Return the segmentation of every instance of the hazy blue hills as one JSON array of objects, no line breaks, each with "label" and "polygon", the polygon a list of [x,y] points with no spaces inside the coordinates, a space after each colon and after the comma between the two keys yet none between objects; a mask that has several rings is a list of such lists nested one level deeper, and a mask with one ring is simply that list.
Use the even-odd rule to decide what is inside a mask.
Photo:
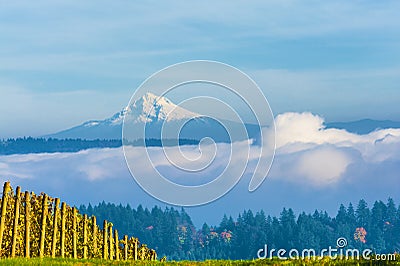
[{"label": "hazy blue hills", "polygon": [[382,129],[393,128],[400,128],[400,122],[393,121],[389,120],[377,120],[367,119],[363,119],[361,120],[346,122],[334,122],[328,123],[326,124],[326,128],[331,128],[344,129],[349,132],[359,134],[367,134],[376,130]]},{"label": "hazy blue hills", "polygon": [[[122,124],[117,125],[108,123],[103,121],[90,121],[75,127],[53,134],[48,135],[43,137],[48,137],[60,139],[84,139],[88,140],[105,139],[121,139],[122,135]],[[226,131],[215,120],[203,118],[198,118],[190,121],[183,129],[180,136],[184,139],[192,139],[199,140],[205,137],[211,137],[217,142],[228,142],[230,141]],[[326,123],[326,128],[332,128],[343,129],[349,132],[359,134],[367,134],[376,130],[391,128],[400,128],[400,122],[388,120],[381,120],[364,119],[360,120],[347,122],[332,122]],[[147,129],[146,138],[160,139],[162,122],[154,122],[147,125]],[[247,124],[245,126],[248,132],[249,138],[257,137],[259,133],[259,128],[257,125]],[[238,128],[240,125],[233,125],[232,128]]]},{"label": "hazy blue hills", "polygon": [[43,136],[45,138],[68,139],[84,139],[88,140],[105,139],[122,139],[122,124],[113,125],[103,121],[89,121],[82,124],[56,133]]}]

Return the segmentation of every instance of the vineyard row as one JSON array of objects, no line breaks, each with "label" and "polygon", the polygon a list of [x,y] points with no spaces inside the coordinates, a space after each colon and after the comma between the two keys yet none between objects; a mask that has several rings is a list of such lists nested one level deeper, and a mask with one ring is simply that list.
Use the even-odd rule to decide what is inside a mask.
[{"label": "vineyard row", "polygon": [[36,195],[27,191],[22,192],[19,186],[14,193],[9,182],[5,182],[1,202],[0,233],[0,258],[11,257],[40,257],[94,258],[99,258],[113,260],[157,260],[157,255],[155,250],[148,248],[145,244],[141,244],[137,238],[125,236],[119,240],[118,231],[113,229],[113,224],[104,220],[102,229],[97,225],[95,216],[90,217],[80,214],[75,207],[70,207],[64,202],[60,205],[60,199],[50,197],[44,193]]}]

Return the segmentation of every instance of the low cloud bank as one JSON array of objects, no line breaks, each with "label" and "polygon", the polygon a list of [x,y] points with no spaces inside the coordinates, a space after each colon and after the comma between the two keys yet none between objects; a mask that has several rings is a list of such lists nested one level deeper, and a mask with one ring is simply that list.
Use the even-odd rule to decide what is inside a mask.
[{"label": "low cloud bank", "polygon": [[279,170],[273,169],[272,178],[277,176],[294,181],[300,180],[308,185],[319,186],[325,186],[336,182],[344,178],[352,178],[347,174],[347,169],[350,165],[355,164],[363,168],[367,164],[378,164],[387,161],[395,161],[400,162],[400,129],[384,129],[375,131],[365,135],[354,134],[341,129],[326,129],[324,125],[324,120],[319,116],[309,113],[284,113],[276,117],[276,157],[274,163]]},{"label": "low cloud bank", "polygon": [[[236,200],[232,197],[241,198],[236,207],[260,206],[260,200],[272,200],[279,197],[283,204],[290,204],[291,202],[281,198],[285,191],[290,193],[294,205],[299,201],[305,201],[314,193],[329,194],[343,202],[364,197],[377,198],[400,195],[400,155],[400,129],[389,129],[379,130],[366,135],[357,135],[344,130],[324,128],[324,120],[319,116],[309,113],[284,113],[276,117],[276,140],[277,148],[274,162],[268,177],[256,192],[248,194],[247,187],[248,183],[220,201]],[[147,203],[151,205],[160,203],[142,191],[130,175],[121,148],[107,149],[86,150],[74,153],[34,154],[0,156],[0,181],[11,180],[14,186],[21,185],[25,190],[44,191],[52,195],[59,196],[74,204],[105,201],[128,203]],[[162,173],[172,180],[185,185],[196,185],[211,181],[218,174],[222,172],[229,161],[247,160],[247,152],[231,154],[229,144],[217,144],[217,151],[215,159],[205,172],[193,173],[189,178],[187,173],[181,172],[166,159],[162,148],[152,147],[150,153],[154,166]],[[146,152],[143,147],[135,147],[132,152],[135,159],[135,167],[141,167],[143,160],[147,160],[145,156]],[[186,146],[182,148],[186,158],[197,158],[201,151],[195,146]],[[252,155],[257,147],[253,145],[250,150],[249,163],[254,164],[256,159]],[[168,147],[171,153],[178,152],[177,148]],[[245,141],[233,145],[246,145]],[[245,176],[249,176],[250,166]],[[202,152],[207,152],[206,146]],[[333,209],[338,207],[334,204]]]}]

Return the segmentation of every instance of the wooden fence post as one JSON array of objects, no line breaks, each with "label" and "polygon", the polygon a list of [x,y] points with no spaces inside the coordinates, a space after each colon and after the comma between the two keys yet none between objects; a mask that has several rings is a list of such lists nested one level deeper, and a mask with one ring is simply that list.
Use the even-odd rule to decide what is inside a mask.
[{"label": "wooden fence post", "polygon": [[54,258],[55,258],[56,254],[56,248],[57,238],[58,228],[57,221],[58,223],[59,209],[60,199],[56,197],[55,201],[53,217],[53,227],[52,244],[51,257]]},{"label": "wooden fence post", "polygon": [[3,235],[4,234],[5,222],[7,208],[8,194],[11,191],[10,182],[8,181],[4,183],[3,189],[2,202],[1,209],[0,228],[0,249],[2,249]]},{"label": "wooden fence post", "polygon": [[73,222],[73,227],[72,232],[73,238],[72,236],[73,253],[73,258],[76,259],[77,257],[77,221],[76,208],[74,207],[72,208]]},{"label": "wooden fence post", "polygon": [[65,254],[65,232],[66,214],[66,203],[64,202],[62,202],[61,211],[61,238],[60,245],[61,253],[61,257],[64,258]]},{"label": "wooden fence post", "polygon": [[96,217],[94,216],[92,216],[93,230],[93,257],[95,257],[97,253],[97,230]]},{"label": "wooden fence post", "polygon": [[135,252],[134,256],[134,260],[138,260],[138,244],[137,239],[134,239],[134,252]]},{"label": "wooden fence post", "polygon": [[118,231],[116,230],[114,230],[114,235],[115,241],[114,239],[115,249],[114,247],[115,251],[115,258],[118,262],[119,260],[119,246]]},{"label": "wooden fence post", "polygon": [[128,258],[128,236],[126,235],[124,235],[124,260],[127,260]]},{"label": "wooden fence post", "polygon": [[86,259],[87,257],[87,216],[85,213],[83,220],[84,218],[83,223],[83,258]]},{"label": "wooden fence post", "polygon": [[144,260],[145,256],[145,250],[144,245],[143,243],[140,249],[140,260]]},{"label": "wooden fence post", "polygon": [[25,201],[25,254],[24,254],[26,258],[29,258],[30,256],[30,195],[28,191],[25,191],[25,197],[24,195]]},{"label": "wooden fence post", "polygon": [[14,206],[14,217],[12,235],[11,255],[11,259],[15,257],[16,248],[18,233],[18,227],[20,211],[20,190],[21,190],[19,186],[17,186],[16,191]]},{"label": "wooden fence post", "polygon": [[[145,245],[139,249],[139,240],[133,237],[129,240],[127,235],[124,235],[124,239],[120,241],[117,230],[114,230],[113,236],[113,225],[104,220],[103,225],[103,251],[103,259],[118,260],[129,260],[129,252],[133,244],[134,260],[145,259],[156,260],[156,254],[155,250],[148,250]],[[17,251],[20,236],[19,231],[20,226],[19,221],[21,213],[21,201],[24,200],[22,204],[24,219],[24,253],[21,245],[20,250],[21,255],[23,253],[26,258],[30,258],[30,237],[31,195],[27,190],[23,196],[20,187],[18,186],[15,194],[11,249],[10,257],[14,258],[19,254]],[[83,217],[83,252],[82,257],[86,259],[91,256],[96,257],[99,246],[97,237],[99,232],[96,222],[96,217],[92,215],[93,228],[88,228],[89,219],[86,213]],[[43,193],[42,197],[39,248],[39,258],[47,256],[50,250],[46,249],[46,239],[47,219],[49,219],[49,197]],[[9,201],[11,187],[9,182],[5,182],[3,189],[0,223],[0,251],[2,248],[6,222],[7,208]],[[55,197],[52,226],[52,234],[51,257],[56,257],[59,225],[58,221],[60,218],[60,199]],[[61,216],[60,249],[61,257],[65,258],[65,248],[66,220],[68,216],[66,203],[62,201],[61,208]],[[77,242],[78,240],[78,215],[77,210],[74,206],[72,210],[72,254],[74,259],[78,258]],[[92,240],[93,250],[90,252],[88,242]],[[124,243],[124,254],[122,257],[122,248],[119,243]],[[93,239],[89,238],[90,234],[87,230],[92,230]],[[47,248],[51,248],[48,244]]]},{"label": "wooden fence post", "polygon": [[113,260],[114,256],[113,247],[113,240],[112,229],[112,225],[110,222],[109,229],[109,239],[108,237],[109,245],[109,256],[110,260]]},{"label": "wooden fence post", "polygon": [[107,220],[104,220],[103,225],[103,259],[107,259],[108,257],[108,249],[107,238],[108,234],[107,233],[107,229],[108,225]]},{"label": "wooden fence post", "polygon": [[39,257],[42,258],[44,257],[45,239],[46,225],[47,211],[48,213],[47,202],[47,195],[45,194],[43,195],[42,206],[41,228],[40,239],[40,244],[39,253]]}]

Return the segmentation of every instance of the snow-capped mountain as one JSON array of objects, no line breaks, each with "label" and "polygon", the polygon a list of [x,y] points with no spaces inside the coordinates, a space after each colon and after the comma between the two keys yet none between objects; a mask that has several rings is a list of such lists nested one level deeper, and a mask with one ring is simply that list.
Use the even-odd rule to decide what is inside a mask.
[{"label": "snow-capped mountain", "polygon": [[125,116],[132,118],[130,122],[139,123],[152,123],[156,122],[165,121],[169,122],[174,120],[178,120],[197,117],[201,115],[187,110],[178,106],[173,103],[167,98],[155,95],[149,92],[143,96],[133,103],[111,117],[107,119],[99,121],[89,121],[83,124],[89,126],[96,126],[101,123],[105,123],[109,125],[121,125]]},{"label": "snow-capped mountain", "polygon": [[[146,134],[145,138],[161,139],[161,129],[163,124],[167,123],[179,125],[181,120],[190,120],[180,133],[180,138],[199,140],[205,137],[211,137],[218,142],[229,142],[231,140],[225,129],[219,123],[212,119],[203,117],[199,114],[187,110],[176,105],[167,98],[158,96],[151,93],[147,93],[131,104],[109,118],[102,120],[90,120],[78,126],[53,134],[44,137],[61,138],[101,139],[121,139],[122,133],[122,124],[125,117],[127,123],[138,128],[137,136],[131,134],[130,139],[141,138],[139,129],[146,125]],[[250,137],[256,136],[259,129],[257,125],[246,125]],[[232,122],[226,121],[223,123],[229,123],[234,128],[240,126]]]},{"label": "snow-capped mountain", "polygon": [[129,116],[134,118],[136,122],[150,122],[165,121],[169,122],[174,120],[178,120],[197,117],[201,115],[187,110],[176,105],[166,98],[157,96],[151,93],[146,93],[145,95],[131,105],[124,109],[123,113],[124,112],[129,114]]},{"label": "snow-capped mountain", "polygon": [[178,120],[197,117],[201,115],[187,110],[178,106],[173,103],[168,99],[164,97],[158,96],[148,92],[143,96],[133,103],[111,117],[107,119],[103,120],[95,120],[87,121],[82,125],[86,127],[97,126],[100,124],[114,125],[121,125],[126,114],[129,117],[134,119],[129,122],[144,123],[149,123],[154,122],[165,121],[169,122],[174,120]]},{"label": "snow-capped mountain", "polygon": [[[151,93],[148,93],[109,118],[102,120],[90,120],[78,126],[53,134],[48,135],[43,137],[49,137],[62,139],[67,138],[78,138],[91,140],[96,139],[121,139],[122,135],[122,126],[124,117],[129,124],[137,127],[137,135],[134,134],[130,136],[130,140],[143,138],[140,134],[143,124],[146,124],[146,139],[161,139],[161,129],[164,123],[169,123],[178,127],[181,121],[191,119],[181,131],[179,137],[183,139],[199,140],[205,137],[211,137],[218,142],[228,142],[232,141],[223,127],[216,121],[185,109],[178,106],[165,97],[160,97]],[[400,122],[371,120],[366,119],[352,122],[336,123],[326,123],[327,128],[340,128],[358,134],[366,134],[380,128],[400,128]],[[260,128],[257,125],[245,124],[249,138],[258,138]],[[228,121],[222,121],[225,125],[229,124],[232,129],[242,126],[234,122]]]}]

